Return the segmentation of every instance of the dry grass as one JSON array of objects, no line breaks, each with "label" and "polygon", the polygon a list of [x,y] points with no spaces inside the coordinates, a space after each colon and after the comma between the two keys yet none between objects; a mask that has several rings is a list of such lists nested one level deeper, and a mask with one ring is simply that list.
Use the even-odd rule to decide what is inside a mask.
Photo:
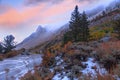
[{"label": "dry grass", "polygon": [[18,53],[18,52],[14,50],[15,51],[11,51],[5,54],[5,57],[8,58],[13,57],[19,54]]},{"label": "dry grass", "polygon": [[80,80],[117,80],[112,76],[114,75],[109,74],[101,75],[99,72],[95,75],[97,76],[92,76],[91,74],[83,75],[83,76],[78,79]]},{"label": "dry grass", "polygon": [[113,71],[113,73],[119,77],[120,77],[120,64],[118,65],[117,66]]},{"label": "dry grass", "polygon": [[[28,71],[28,73],[26,73],[22,78],[21,76],[20,80],[51,80],[53,78],[54,74],[55,73],[51,73],[51,72],[46,74],[46,72],[43,73],[39,68],[40,67],[35,67],[34,69],[34,73],[30,72],[32,71]],[[43,70],[44,72],[44,69]]]},{"label": "dry grass", "polygon": [[[94,79],[91,75],[91,74],[86,75],[82,75],[82,77],[80,76],[81,77],[77,80],[116,80],[111,74],[101,75],[98,73],[95,77],[94,75]],[[35,73],[33,75],[31,72],[27,73],[24,77],[21,78],[21,80],[51,80],[53,76],[53,74],[51,74],[47,77],[43,78],[40,77],[39,73],[35,71]]]},{"label": "dry grass", "polygon": [[96,49],[97,53],[95,55],[96,60],[100,61],[108,71],[109,70],[112,68],[113,69],[116,67],[120,60],[120,41],[114,41],[116,42],[109,41],[111,42],[101,43],[101,45]]},{"label": "dry grass", "polygon": [[51,53],[47,50],[43,57],[42,66],[48,67],[53,65],[54,61],[54,59],[55,55],[52,53]]},{"label": "dry grass", "polygon": [[97,78],[96,80],[115,80],[115,79],[112,75],[108,74],[103,76],[99,74],[98,73]]},{"label": "dry grass", "polygon": [[0,60],[1,62],[4,58],[4,55],[2,54],[0,54]]},{"label": "dry grass", "polygon": [[30,73],[32,72],[30,70],[28,73],[23,76],[20,80],[42,80],[42,78],[40,77],[38,72],[36,70],[34,74]]},{"label": "dry grass", "polygon": [[[100,61],[102,59],[106,59],[102,61],[105,62],[108,60],[109,61],[112,59],[110,58],[105,58],[111,56],[115,58],[116,61],[116,57],[112,55],[116,53],[115,51],[116,51],[120,50],[120,41],[115,41],[117,42],[113,42],[101,43],[101,45],[95,50],[97,50],[97,54],[95,55],[99,56]],[[82,78],[78,79],[81,80],[114,80],[116,79],[112,76],[115,74],[119,76],[120,76],[120,68],[118,67],[116,68],[113,69],[115,70],[111,69],[110,69],[112,73],[111,74],[101,75],[102,74],[98,73],[95,78],[91,78],[93,77],[90,75],[86,75]],[[25,76],[20,79],[23,80],[51,80],[54,75],[53,73],[48,73],[50,74],[45,77],[42,77],[40,73],[41,73],[40,70],[36,69],[35,68],[35,73],[32,74],[31,72],[28,72]],[[51,59],[54,60],[52,59],[56,56],[52,53],[50,53],[49,49],[47,49],[45,55],[43,57],[43,61],[41,65],[44,67],[48,67],[48,69],[51,63],[52,63]],[[76,53],[81,52],[73,49],[71,50],[68,48],[73,44],[70,42],[64,46],[62,50],[62,52],[64,52],[72,56],[74,52],[75,53],[78,54]],[[69,60],[67,58],[69,57],[65,57],[64,60],[65,61]],[[56,49],[54,45],[52,48],[52,49]],[[112,63],[114,65],[109,65],[111,66],[115,65]],[[80,75],[79,77],[81,77]]]},{"label": "dry grass", "polygon": [[3,60],[5,58],[10,58],[18,55],[25,51],[25,49],[20,49],[22,50],[13,50],[9,52],[4,54],[0,54],[0,60]]}]

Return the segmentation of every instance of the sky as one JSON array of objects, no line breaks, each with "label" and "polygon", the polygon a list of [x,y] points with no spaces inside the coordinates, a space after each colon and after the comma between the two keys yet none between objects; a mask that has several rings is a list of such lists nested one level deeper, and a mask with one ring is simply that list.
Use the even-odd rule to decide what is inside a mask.
[{"label": "sky", "polygon": [[74,8],[77,4],[79,6],[79,10],[80,12],[90,10],[102,5],[102,6],[106,6],[111,2],[115,0],[0,0],[0,41],[3,41],[4,37],[11,34],[14,36],[15,36],[15,41],[18,43],[25,39],[28,36],[36,30],[39,25],[41,25],[41,26],[54,29],[63,25],[67,23],[70,19],[71,13],[74,9]]}]

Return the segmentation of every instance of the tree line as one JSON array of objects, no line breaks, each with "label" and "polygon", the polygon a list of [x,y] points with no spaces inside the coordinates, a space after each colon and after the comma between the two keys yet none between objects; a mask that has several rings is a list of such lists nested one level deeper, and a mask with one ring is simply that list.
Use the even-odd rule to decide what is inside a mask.
[{"label": "tree line", "polygon": [[[69,22],[69,28],[65,33],[63,37],[63,44],[65,44],[70,41],[73,42],[79,42],[80,41],[85,42],[89,41],[90,37],[90,32],[89,34],[90,31],[88,27],[90,22],[89,23],[88,18],[84,10],[83,13],[80,13],[77,5],[76,5],[74,10],[71,15],[71,18]],[[113,26],[114,32],[114,33],[118,35],[116,36],[118,40],[119,39],[120,41],[120,17],[117,18],[117,19],[113,21],[113,24],[116,26]]]},{"label": "tree line", "polygon": [[87,16],[85,12],[85,11],[82,13],[79,12],[77,4],[76,6],[73,12],[72,11],[71,20],[69,22],[69,30],[65,32],[67,33],[64,34],[63,41],[65,45],[68,41],[76,42],[81,41],[88,41],[90,36],[89,35],[89,27],[88,29],[89,21],[87,20]]}]

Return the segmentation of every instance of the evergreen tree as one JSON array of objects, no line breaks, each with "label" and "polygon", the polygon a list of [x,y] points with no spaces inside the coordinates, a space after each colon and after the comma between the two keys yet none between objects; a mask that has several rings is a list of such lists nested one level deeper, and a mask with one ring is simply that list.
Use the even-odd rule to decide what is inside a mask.
[{"label": "evergreen tree", "polygon": [[84,11],[82,14],[82,19],[81,23],[82,21],[81,30],[82,35],[81,38],[82,36],[82,41],[88,41],[89,37],[89,27],[88,29],[89,22],[87,20],[87,16]]},{"label": "evergreen tree", "polygon": [[78,6],[76,6],[74,12],[72,13],[71,20],[69,24],[70,31],[72,34],[72,38],[74,42],[75,40],[75,42],[80,40],[81,39],[80,35],[81,37],[81,26],[80,28],[81,24],[81,15],[78,10]]},{"label": "evergreen tree", "polygon": [[4,45],[3,43],[5,52],[6,53],[10,51],[14,48],[15,48],[15,42],[14,41],[15,37],[13,35],[9,35],[5,37],[4,40]]},{"label": "evergreen tree", "polygon": [[0,45],[0,54],[3,53],[3,46],[1,42]]},{"label": "evergreen tree", "polygon": [[89,37],[89,27],[88,29],[89,22],[87,20],[87,16],[84,11],[81,15],[78,10],[78,6],[76,6],[74,11],[73,12],[71,16],[71,19],[69,23],[69,29],[64,35],[64,39],[63,37],[64,44],[68,42],[69,41],[77,42],[80,41],[88,41]]},{"label": "evergreen tree", "polygon": [[116,36],[120,41],[120,18],[118,18],[118,19],[114,21],[115,27],[114,28],[114,32],[118,35]]},{"label": "evergreen tree", "polygon": [[70,31],[69,31],[65,33],[63,39],[63,44],[65,44],[69,41],[72,41],[72,33],[71,35]]}]

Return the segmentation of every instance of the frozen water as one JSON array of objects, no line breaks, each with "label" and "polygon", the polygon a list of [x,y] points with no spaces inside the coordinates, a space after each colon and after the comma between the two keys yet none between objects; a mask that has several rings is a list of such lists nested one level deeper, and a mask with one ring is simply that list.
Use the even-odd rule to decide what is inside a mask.
[{"label": "frozen water", "polygon": [[20,55],[12,58],[6,59],[2,61],[0,61],[0,80],[6,80],[7,77],[7,80],[19,80],[19,76],[20,78],[22,76],[30,70],[34,70],[33,69],[35,65],[39,65],[40,64],[42,60],[41,55],[37,54],[33,54],[28,56],[26,55]]}]

